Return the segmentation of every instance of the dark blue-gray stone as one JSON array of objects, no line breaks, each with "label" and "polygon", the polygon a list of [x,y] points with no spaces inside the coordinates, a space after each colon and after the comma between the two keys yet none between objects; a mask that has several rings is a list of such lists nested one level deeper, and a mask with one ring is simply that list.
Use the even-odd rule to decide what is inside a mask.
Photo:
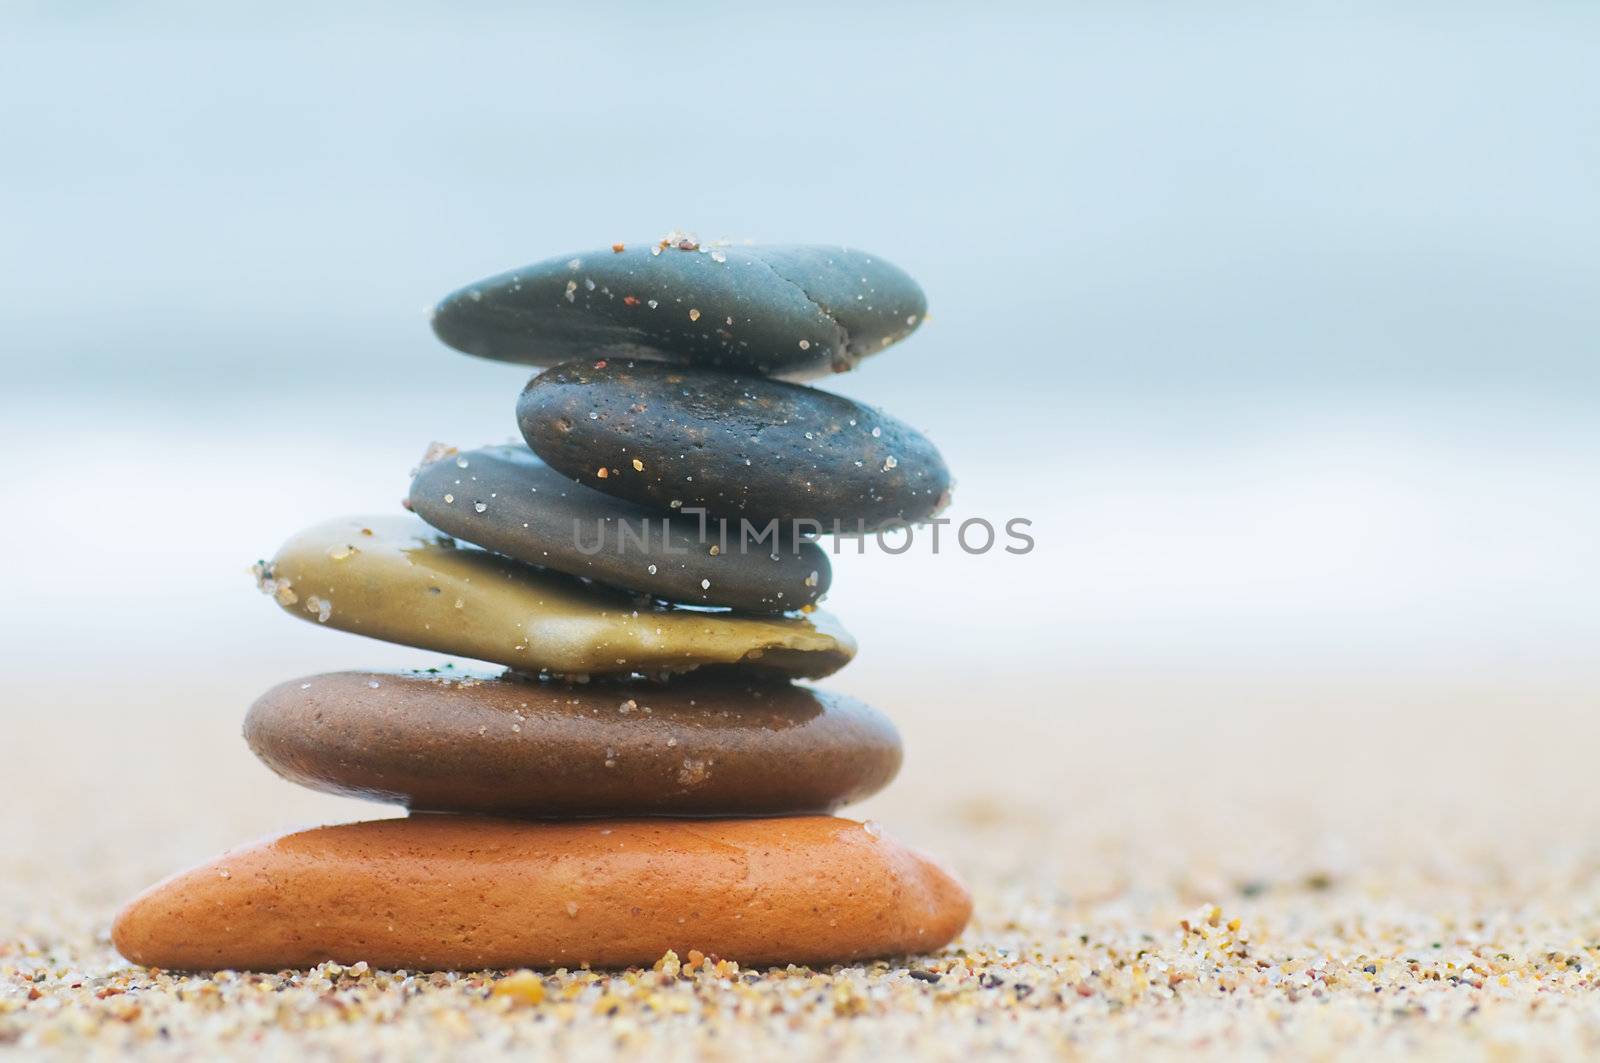
[{"label": "dark blue-gray stone", "polygon": [[472,284],[446,297],[433,312],[433,327],[443,342],[473,355],[536,366],[608,356],[669,361],[800,380],[848,369],[912,332],[927,314],[924,292],[903,270],[872,254],[842,247],[793,245],[699,245],[687,240],[683,244],[658,242],[556,257]]},{"label": "dark blue-gray stone", "polygon": [[819,599],[829,588],[831,571],[827,553],[813,541],[796,541],[787,533],[755,543],[703,534],[695,517],[648,509],[579,484],[548,466],[520,444],[441,454],[417,470],[409,494],[410,507],[429,524],[452,536],[522,561],[677,603],[728,607],[751,612],[774,613],[798,609]]},{"label": "dark blue-gray stone", "polygon": [[948,503],[952,477],[935,446],[918,431],[871,407],[809,386],[706,369],[613,359],[570,363],[549,369],[532,380],[518,400],[518,424],[529,446],[551,467],[589,487],[661,511],[701,508],[719,518],[818,522],[826,532],[876,529],[930,518]]}]

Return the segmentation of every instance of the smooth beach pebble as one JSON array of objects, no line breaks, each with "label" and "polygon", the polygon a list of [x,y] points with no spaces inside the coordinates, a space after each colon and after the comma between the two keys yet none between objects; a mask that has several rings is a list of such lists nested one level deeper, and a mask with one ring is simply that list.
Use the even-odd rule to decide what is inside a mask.
[{"label": "smooth beach pebble", "polygon": [[279,684],[255,702],[245,720],[244,735],[252,750],[281,777],[313,789],[405,805],[413,809],[547,817],[622,815],[762,815],[827,811],[875,793],[893,778],[902,760],[899,735],[886,717],[858,700],[781,681],[727,673],[697,673],[664,685],[642,682],[572,684],[450,672],[345,672],[306,677]]},{"label": "smooth beach pebble", "polygon": [[236,850],[156,885],[131,902],[116,918],[111,939],[122,956],[145,966],[184,970],[306,968],[328,960],[411,970],[650,965],[670,949],[685,955],[690,948],[750,965],[821,964],[939,949],[961,931],[971,912],[966,888],[930,859],[887,838],[872,825],[826,817],[696,820],[598,820],[542,823],[463,816],[420,815],[302,831]]},{"label": "smooth beach pebble", "polygon": [[526,672],[546,672],[568,676],[634,672],[661,677],[706,665],[737,664],[796,677],[819,677],[837,671],[855,655],[854,640],[820,610],[803,617],[763,617],[659,606],[455,542],[411,516],[341,518],[321,524],[292,537],[271,560],[254,567],[259,587],[289,613],[304,620],[400,644],[502,664]]},{"label": "smooth beach pebble", "polygon": [[569,363],[548,370],[530,381],[517,403],[518,424],[531,449],[556,470],[608,494],[664,510],[702,508],[715,517],[750,520],[815,521],[826,531],[853,531],[927,519],[948,505],[952,479],[938,451],[926,437],[892,417],[843,397],[803,385],[658,363],[601,360]]},{"label": "smooth beach pebble", "polygon": [[435,450],[413,478],[409,501],[414,512],[440,531],[523,561],[671,601],[768,613],[794,610],[817,600],[828,588],[832,573],[826,552],[812,541],[796,541],[788,531],[757,543],[735,537],[719,542],[718,534],[701,535],[699,522],[691,517],[671,517],[584,486],[552,469],[523,446],[494,446],[466,452]]},{"label": "smooth beach pebble", "polygon": [[668,240],[561,256],[477,282],[446,297],[433,312],[433,328],[443,341],[465,353],[541,367],[592,356],[650,358],[800,379],[846,370],[912,332],[927,314],[923,291],[905,272],[872,254],[840,247],[781,245],[704,245],[676,235]]}]

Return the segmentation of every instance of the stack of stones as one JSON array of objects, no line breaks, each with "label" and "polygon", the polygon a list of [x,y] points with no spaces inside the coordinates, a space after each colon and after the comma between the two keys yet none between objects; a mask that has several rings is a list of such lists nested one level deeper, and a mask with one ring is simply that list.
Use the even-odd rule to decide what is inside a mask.
[{"label": "stack of stones", "polygon": [[525,447],[429,448],[403,514],[336,519],[296,535],[256,571],[260,586],[294,617],[341,630],[503,666],[505,671],[340,672],[287,681],[257,700],[244,723],[247,743],[280,776],[314,789],[405,805],[411,816],[308,830],[236,850],[151,888],[123,910],[113,931],[118,950],[137,963],[175,969],[304,967],[328,960],[414,969],[642,965],[690,948],[751,964],[823,963],[929,950],[952,940],[971,914],[967,891],[935,863],[864,824],[829,814],[889,783],[902,756],[894,725],[864,703],[801,684],[841,669],[856,653],[850,635],[815,607],[831,577],[818,535],[863,533],[928,518],[947,503],[950,476],[934,446],[909,427],[857,402],[789,381],[845,370],[910,333],[925,313],[922,291],[904,272],[874,256],[836,247],[703,246],[677,233],[655,244],[553,259],[463,288],[437,307],[433,326],[446,343],[476,355],[549,368],[530,381],[516,408]]}]

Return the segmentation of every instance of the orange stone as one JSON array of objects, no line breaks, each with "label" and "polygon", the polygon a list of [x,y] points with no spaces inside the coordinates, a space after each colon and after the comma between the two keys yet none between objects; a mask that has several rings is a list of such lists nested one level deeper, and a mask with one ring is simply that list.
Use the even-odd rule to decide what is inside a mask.
[{"label": "orange stone", "polygon": [[327,960],[413,970],[575,966],[647,966],[671,949],[685,956],[691,948],[751,966],[794,963],[816,965],[938,949],[960,932],[971,914],[970,894],[953,876],[927,857],[882,835],[874,826],[834,817],[533,822],[470,816],[424,814],[302,831],[230,851],[208,864],[173,876],[133,900],[117,917],[112,934],[116,949],[137,964],[179,970],[304,968]]}]

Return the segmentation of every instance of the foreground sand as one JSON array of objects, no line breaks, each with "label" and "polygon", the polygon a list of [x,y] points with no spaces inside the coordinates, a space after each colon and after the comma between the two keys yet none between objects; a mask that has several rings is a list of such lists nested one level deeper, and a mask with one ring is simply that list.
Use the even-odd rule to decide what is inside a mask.
[{"label": "foreground sand", "polygon": [[624,1051],[656,1058],[917,1054],[947,1059],[982,1053],[1247,1057],[1271,1053],[1571,1057],[1600,1050],[1600,804],[1594,797],[1598,683],[1284,681],[1115,681],[946,687],[931,704],[887,688],[853,690],[892,713],[907,737],[907,770],[886,795],[854,810],[947,857],[974,888],[978,912],[968,932],[943,953],[831,970],[747,970],[686,955],[631,973],[548,972],[501,982],[505,972],[422,975],[328,966],[301,973],[177,977],[131,968],[110,951],[106,929],[118,903],[156,878],[247,838],[301,824],[356,819],[385,810],[287,788],[252,761],[236,735],[249,687],[185,682],[131,696],[71,696],[25,681],[7,694],[0,773],[0,1047],[73,1054],[148,1049],[166,1055],[300,1057],[549,1051],[582,1058]]}]

